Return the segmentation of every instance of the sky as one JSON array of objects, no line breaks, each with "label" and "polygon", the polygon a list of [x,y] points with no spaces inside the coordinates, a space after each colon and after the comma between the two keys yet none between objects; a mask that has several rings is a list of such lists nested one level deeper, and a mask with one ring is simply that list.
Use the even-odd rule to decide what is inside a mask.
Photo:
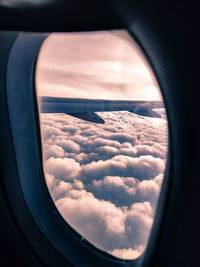
[{"label": "sky", "polygon": [[[160,118],[151,118],[137,115],[127,111],[113,112],[96,112],[104,120],[106,124],[97,124],[78,119],[66,114],[40,114],[44,172],[47,186],[53,201],[66,222],[83,237],[99,249],[123,259],[134,259],[141,255],[147,244],[153,222],[166,164],[168,145],[168,128],[165,114]],[[40,53],[36,77],[37,94],[50,96],[86,98],[132,100],[160,100],[155,84],[146,66],[139,56],[126,32],[122,31],[82,34],[54,34],[47,39]]]},{"label": "sky", "polygon": [[39,95],[78,98],[132,100],[160,100],[160,96],[157,84],[151,73],[147,63],[126,31],[108,31],[77,33],[59,33],[51,34],[46,40],[43,45],[38,59],[36,71],[36,82]]}]

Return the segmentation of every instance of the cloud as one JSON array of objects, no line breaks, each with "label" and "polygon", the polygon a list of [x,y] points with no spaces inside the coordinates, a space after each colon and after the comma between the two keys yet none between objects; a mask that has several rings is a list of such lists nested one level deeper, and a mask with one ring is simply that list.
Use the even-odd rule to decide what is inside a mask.
[{"label": "cloud", "polygon": [[51,193],[52,191],[51,195],[53,200],[56,201],[61,198],[65,197],[69,191],[70,190],[74,187],[73,186],[71,183],[63,181],[64,180],[60,180],[55,183],[53,187],[51,187]]},{"label": "cloud", "polygon": [[141,255],[145,248],[145,247],[141,245],[139,246],[135,249],[130,248],[126,249],[116,249],[109,251],[110,253],[119,258],[126,259],[135,259],[139,257]]},{"label": "cloud", "polygon": [[101,138],[97,138],[92,142],[94,142],[93,145],[96,146],[101,146],[99,147],[104,146],[108,146],[116,148],[120,148],[121,146],[120,142],[116,141],[115,141],[111,138],[111,134],[109,137],[110,137],[109,139]]},{"label": "cloud", "polygon": [[153,219],[152,218],[153,214],[151,206],[149,202],[139,203],[134,203],[130,209],[121,208],[117,207],[112,203],[110,201],[100,200],[94,197],[92,193],[85,190],[77,190],[71,189],[68,193],[66,197],[62,197],[55,202],[58,209],[67,222],[85,238],[99,248],[106,251],[111,250],[115,251],[114,256],[118,251],[118,257],[121,249],[121,257],[125,258],[127,254],[124,252],[132,252],[130,255],[134,254],[129,248],[144,247],[152,224]]},{"label": "cloud", "polygon": [[136,150],[136,156],[147,155],[151,155],[155,157],[162,158],[160,159],[165,159],[166,157],[166,151],[163,147],[163,146],[158,143],[150,145],[145,145],[143,144],[137,145],[134,147]]},{"label": "cloud", "polygon": [[144,180],[138,184],[138,192],[141,198],[149,201],[154,204],[155,207],[155,202],[156,202],[159,196],[160,190],[160,188],[158,184],[153,180]]},{"label": "cloud", "polygon": [[56,139],[55,142],[55,144],[60,146],[67,152],[73,152],[78,153],[80,150],[80,145],[79,145],[73,141],[69,140],[61,139]]},{"label": "cloud", "polygon": [[55,178],[58,179],[65,181],[69,181],[74,179],[75,178],[79,175],[81,169],[80,164],[75,161],[74,159],[68,158],[54,158],[52,157],[48,159],[45,164],[45,167],[48,171],[48,173],[54,175]]},{"label": "cloud", "polygon": [[101,135],[103,136],[102,137],[106,139],[109,139],[118,141],[119,143],[123,143],[127,142],[131,144],[132,145],[134,145],[136,143],[137,139],[137,137],[129,134],[127,133],[105,133]]},{"label": "cloud", "polygon": [[50,145],[46,144],[45,146],[44,144],[45,156],[46,158],[55,157],[64,157],[64,151],[62,147],[57,145]]},{"label": "cloud", "polygon": [[148,201],[152,204],[152,208],[155,209],[159,194],[162,181],[161,175],[153,179],[149,180],[145,180],[141,181],[132,177],[109,176],[105,176],[104,179],[97,180],[93,180],[91,184],[85,186],[87,190],[92,191],[95,197],[109,201],[113,203],[118,206],[131,206],[135,202],[141,202]]},{"label": "cloud", "polygon": [[44,166],[46,182],[56,206],[67,222],[71,226],[86,239],[100,249],[118,257],[125,259],[137,258],[145,248],[150,232],[163,178],[165,168],[167,151],[167,132],[166,121],[138,116],[129,112],[103,112],[98,114],[107,122],[103,125],[94,124],[80,120],[64,114],[41,114],[43,138],[43,154],[45,159]]},{"label": "cloud", "polygon": [[156,177],[160,173],[164,172],[165,165],[163,160],[149,156],[143,156],[136,158],[131,157],[122,155],[118,155],[106,161],[100,160],[96,162],[92,162],[82,167],[82,177],[89,179],[101,179],[105,176],[118,176],[129,177],[131,176],[138,179],[150,179]]},{"label": "cloud", "polygon": [[43,126],[42,134],[44,139],[48,139],[49,137],[53,135],[57,135],[62,134],[62,132],[59,128],[53,127],[46,125]]},{"label": "cloud", "polygon": [[120,240],[119,236],[124,234],[125,230],[124,214],[122,210],[116,207],[113,203],[95,198],[92,193],[90,193],[84,190],[71,190],[67,197],[57,200],[56,205],[62,215],[70,225],[87,239],[94,244],[99,248],[104,249],[104,246],[109,247],[109,245],[112,241],[112,236]]}]

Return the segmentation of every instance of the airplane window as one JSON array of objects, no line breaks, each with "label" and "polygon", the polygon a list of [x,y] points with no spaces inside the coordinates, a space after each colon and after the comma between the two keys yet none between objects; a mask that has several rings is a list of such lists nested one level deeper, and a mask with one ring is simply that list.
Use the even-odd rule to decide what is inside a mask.
[{"label": "airplane window", "polygon": [[164,104],[157,84],[143,56],[127,32],[123,30],[107,31],[80,33],[60,33],[50,34],[46,39],[40,51],[36,68],[36,86],[39,106],[43,155],[43,166],[47,186],[52,199],[61,215],[72,228],[82,237],[101,250],[122,259],[135,259],[141,255],[146,247],[152,226],[166,165],[168,146],[168,126]]}]

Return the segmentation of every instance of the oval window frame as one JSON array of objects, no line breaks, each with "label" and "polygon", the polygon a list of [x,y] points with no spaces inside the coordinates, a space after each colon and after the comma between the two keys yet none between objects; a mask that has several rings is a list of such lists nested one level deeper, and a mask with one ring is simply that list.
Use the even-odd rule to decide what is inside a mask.
[{"label": "oval window frame", "polygon": [[[141,266],[142,263],[147,261],[151,258],[158,236],[159,228],[162,217],[163,207],[166,201],[167,190],[168,186],[168,175],[170,151],[170,142],[168,142],[168,157],[164,181],[161,191],[155,219],[148,244],[144,254],[135,260],[124,260],[118,259],[100,251],[89,244],[72,233],[66,233],[66,228],[60,220],[59,215],[53,207],[48,195],[44,188],[44,175],[41,166],[41,145],[39,140],[40,132],[38,124],[38,113],[36,101],[34,78],[35,64],[39,49],[41,45],[41,35],[35,34],[27,34],[23,33],[19,34],[12,48],[9,58],[7,70],[7,94],[8,108],[15,150],[15,154],[17,162],[19,175],[19,181],[26,204],[34,220],[42,233],[51,245],[65,258],[70,262],[77,265],[83,263],[83,258],[87,258],[85,263],[89,266],[98,260],[99,266],[108,266],[111,264],[118,266],[124,265]],[[34,148],[32,150],[36,156],[34,166],[37,166],[36,170],[37,174],[30,177],[30,162],[24,167],[22,162],[25,157],[28,162],[28,157],[21,156],[21,153],[25,153],[27,143],[21,143],[22,139],[28,136],[29,140],[34,140]],[[35,197],[30,191],[30,185],[28,185],[26,179],[29,174],[29,179],[33,182],[34,176],[37,177],[37,181],[40,188],[37,192],[37,202],[35,202]],[[30,127],[26,126],[27,132],[20,131],[19,122],[16,117],[26,116],[26,122]],[[65,255],[66,251],[66,247],[60,241],[61,233],[65,232],[65,243],[67,238],[74,241],[73,250],[72,247],[72,242],[69,242],[67,256]],[[52,226],[46,231],[44,221],[46,221],[47,217],[52,219],[56,228]],[[44,210],[48,211],[48,217],[46,212],[39,212],[37,206],[41,204],[41,198],[43,198]],[[29,100],[26,106],[28,112],[24,113],[23,105],[24,101],[28,99],[25,91],[29,91]],[[17,96],[15,83],[17,83],[20,91],[20,96]],[[52,229],[57,229],[58,233],[51,238]],[[76,256],[72,255],[76,247],[79,253]],[[27,73],[23,72],[19,73],[21,69],[26,69]],[[23,81],[23,78],[26,73],[27,80]],[[18,150],[23,146],[23,151]],[[168,118],[168,124],[170,128],[170,123]],[[33,187],[37,187],[34,183]],[[86,252],[87,257],[84,256]],[[164,103],[165,99],[163,95]]]}]

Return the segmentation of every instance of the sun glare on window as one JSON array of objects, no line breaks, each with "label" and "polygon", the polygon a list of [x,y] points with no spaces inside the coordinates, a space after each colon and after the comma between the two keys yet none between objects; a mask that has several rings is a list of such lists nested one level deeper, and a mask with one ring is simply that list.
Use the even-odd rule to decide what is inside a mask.
[{"label": "sun glare on window", "polygon": [[168,128],[164,104],[157,84],[147,64],[127,32],[122,30],[101,32],[54,34],[49,35],[42,46],[38,59],[36,71],[36,85],[40,114],[44,174],[49,192],[58,210],[67,223],[85,239],[99,249],[122,259],[134,259],[140,256],[146,247],[152,226],[164,175],[168,148]]}]

